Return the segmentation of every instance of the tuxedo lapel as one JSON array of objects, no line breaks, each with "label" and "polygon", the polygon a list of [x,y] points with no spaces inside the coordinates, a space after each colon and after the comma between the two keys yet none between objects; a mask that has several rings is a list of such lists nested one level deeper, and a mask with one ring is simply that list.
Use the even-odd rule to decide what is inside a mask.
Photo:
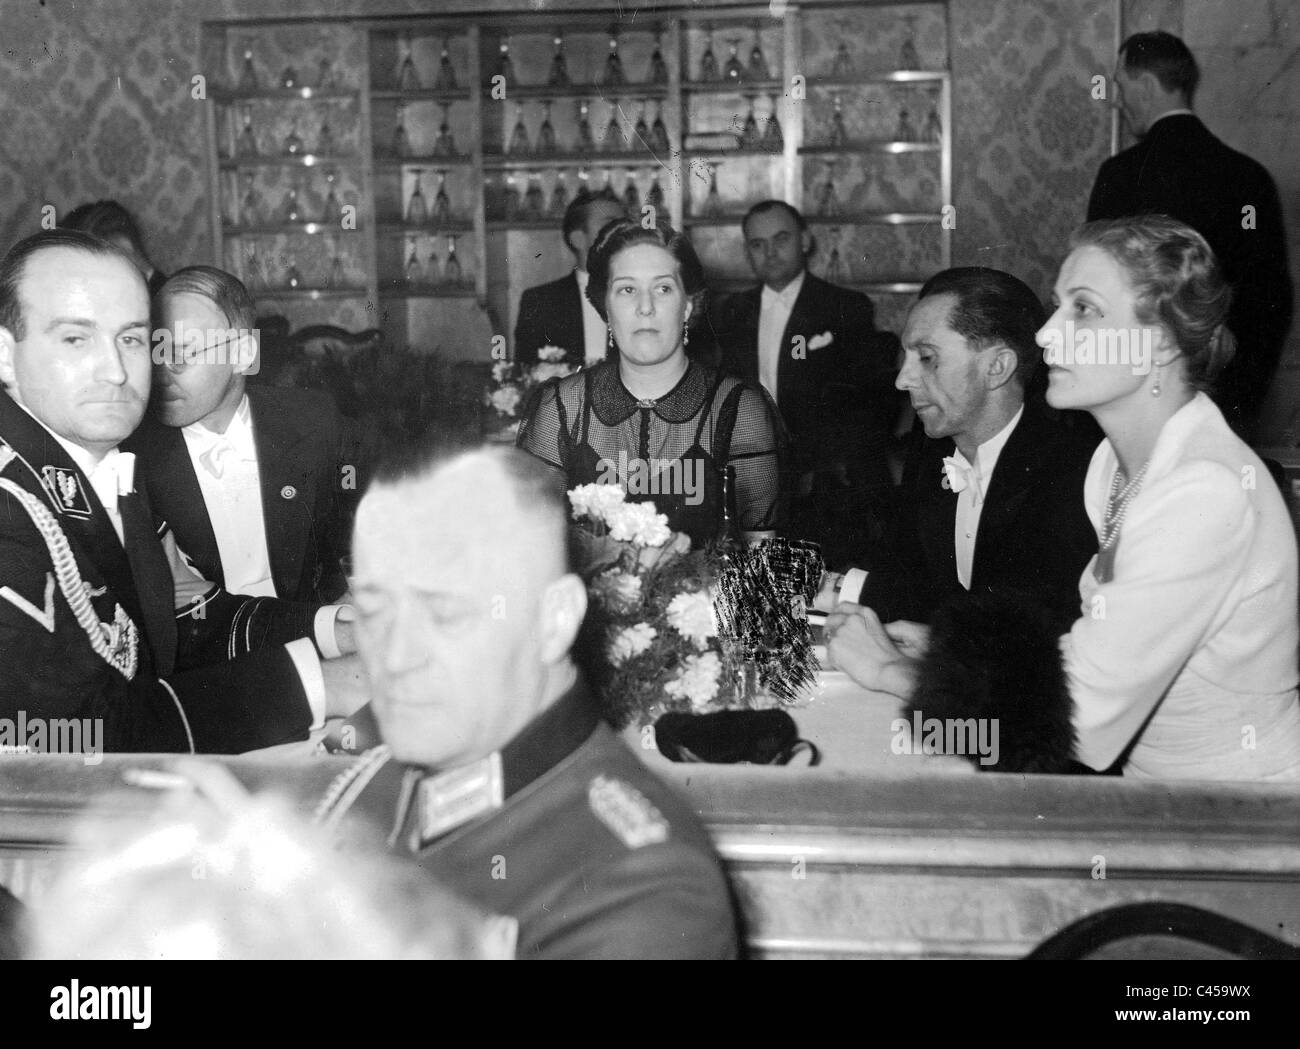
[{"label": "tuxedo lapel", "polygon": [[219,550],[204,496],[182,431],[178,428],[158,426],[152,439],[156,446],[146,454],[155,461],[154,468],[148,471],[148,493],[154,507],[171,526],[176,535],[186,537],[179,544],[205,578],[224,587],[224,577]]},{"label": "tuxedo lapel", "polygon": [[734,312],[730,320],[730,327],[734,333],[729,339],[732,351],[731,358],[727,363],[732,373],[754,384],[759,383],[759,351],[758,344],[761,307],[761,286],[734,295]]},{"label": "tuxedo lapel", "polygon": [[155,672],[163,677],[174,669],[177,640],[175,617],[175,584],[165,555],[154,528],[151,513],[143,495],[137,491],[119,498],[119,511],[122,517],[126,552],[140,601],[141,615],[140,622],[148,638],[153,655]]},{"label": "tuxedo lapel", "polygon": [[304,508],[314,505],[313,476],[303,465],[303,445],[307,438],[298,427],[296,417],[283,402],[274,401],[266,391],[250,390],[250,413],[257,455],[265,533],[273,580],[278,595],[296,594],[303,569],[303,559],[309,546],[310,512]]},{"label": "tuxedo lapel", "polygon": [[566,362],[573,366],[583,366],[585,362],[586,347],[585,336],[585,314],[576,269],[565,281],[556,316],[557,320],[557,328],[562,328],[559,337],[559,344],[566,349]]},{"label": "tuxedo lapel", "polygon": [[943,487],[942,458],[954,454],[955,446],[951,439],[934,440],[926,439],[927,452],[922,459],[920,493],[921,505],[916,519],[919,538],[927,563],[934,566],[936,581],[943,589],[958,585],[954,536],[958,495]]}]

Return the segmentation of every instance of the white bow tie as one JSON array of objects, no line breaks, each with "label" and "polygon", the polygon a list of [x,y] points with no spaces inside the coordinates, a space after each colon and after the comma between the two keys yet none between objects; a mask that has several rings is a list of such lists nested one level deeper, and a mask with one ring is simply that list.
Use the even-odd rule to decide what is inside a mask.
[{"label": "white bow tie", "polygon": [[230,463],[249,460],[248,456],[244,455],[226,435],[212,435],[205,448],[197,457],[198,461],[209,474],[216,479],[221,479]]},{"label": "white bow tie", "polygon": [[134,490],[135,454],[113,451],[107,454],[90,473],[89,480],[101,503],[110,514],[116,512],[119,497],[131,494]]},{"label": "white bow tie", "polygon": [[979,502],[982,495],[979,482],[979,476],[971,465],[955,456],[944,456],[943,461],[943,487],[956,493],[960,493],[968,487],[972,487],[975,503]]}]

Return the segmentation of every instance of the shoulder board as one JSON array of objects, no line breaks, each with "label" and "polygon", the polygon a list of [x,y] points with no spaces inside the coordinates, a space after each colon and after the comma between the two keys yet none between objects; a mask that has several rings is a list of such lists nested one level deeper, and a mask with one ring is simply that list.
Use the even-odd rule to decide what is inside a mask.
[{"label": "shoulder board", "polygon": [[588,800],[592,813],[618,838],[631,850],[666,841],[669,835],[669,823],[659,811],[640,791],[623,781],[605,776],[596,776],[588,786]]}]

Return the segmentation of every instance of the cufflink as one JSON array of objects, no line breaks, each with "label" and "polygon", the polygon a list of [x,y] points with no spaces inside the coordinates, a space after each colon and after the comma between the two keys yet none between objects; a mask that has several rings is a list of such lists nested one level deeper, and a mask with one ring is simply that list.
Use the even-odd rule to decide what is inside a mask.
[{"label": "cufflink", "polygon": [[282,497],[287,500],[290,500],[296,497],[297,493],[296,487],[292,485],[287,485],[282,488],[280,493]]}]

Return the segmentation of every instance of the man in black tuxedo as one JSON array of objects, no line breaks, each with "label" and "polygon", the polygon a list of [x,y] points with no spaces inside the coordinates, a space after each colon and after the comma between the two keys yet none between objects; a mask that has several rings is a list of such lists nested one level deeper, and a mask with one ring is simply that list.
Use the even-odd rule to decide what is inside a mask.
[{"label": "man in black tuxedo", "polygon": [[836,519],[849,515],[854,533],[872,529],[865,518],[877,519],[878,498],[891,487],[888,457],[900,401],[894,388],[898,348],[897,336],[876,330],[873,305],[866,295],[825,282],[805,269],[814,244],[807,222],[797,210],[783,201],[767,200],[752,207],[742,222],[747,258],[761,285],[731,296],[720,305],[714,323],[723,369],[764,387],[775,400],[790,439],[786,477],[787,493],[795,497],[790,516],[793,533],[820,540],[832,561],[844,550]]},{"label": "man in black tuxedo", "polygon": [[[0,615],[0,717],[8,724],[53,726],[59,718],[86,724],[106,750],[237,752],[302,738],[328,714],[349,715],[364,699],[356,657],[322,661],[311,643],[309,608],[264,598],[207,595],[199,607],[176,614],[176,561],[156,536],[146,491],[135,491],[134,457],[117,448],[144,415],[150,387],[149,301],[144,279],[129,258],[115,247],[79,232],[55,230],[28,237],[0,260]],[[177,673],[188,652],[212,653],[220,662]],[[84,736],[73,749],[88,750]]]},{"label": "man in black tuxedo", "polygon": [[538,350],[545,346],[554,346],[565,350],[564,361],[574,366],[596,363],[605,358],[608,346],[607,325],[586,298],[587,274],[587,255],[601,229],[609,222],[626,218],[625,207],[612,192],[605,190],[594,192],[583,190],[576,195],[566,210],[562,228],[565,243],[575,256],[576,266],[573,272],[557,280],[525,290],[521,296],[514,338],[514,358],[524,366],[538,363]]},{"label": "man in black tuxedo", "polygon": [[1279,196],[1273,179],[1258,162],[1228,147],[1207,129],[1191,108],[1199,74],[1195,59],[1182,41],[1166,32],[1135,33],[1122,44],[1115,76],[1116,102],[1139,142],[1106,161],[1100,169],[1088,204],[1088,221],[1159,212],[1185,222],[1207,238],[1235,292],[1226,324],[1237,340],[1237,353],[1221,375],[1214,397],[1228,420],[1248,441],[1255,439],[1259,412],[1275,370],[1292,317],[1292,294]]},{"label": "man in black tuxedo", "polygon": [[1014,589],[1030,593],[1063,631],[1079,614],[1078,578],[1097,548],[1097,537],[1084,508],[1083,483],[1101,432],[1085,413],[1057,412],[1045,404],[1034,380],[1042,359],[1034,336],[1046,318],[1040,301],[1024,283],[1004,272],[977,266],[944,270],[924,284],[903,334],[904,363],[897,382],[909,395],[926,435],[909,458],[886,554],[868,573],[829,574],[816,604],[827,609],[837,600],[870,606],[884,622],[900,619],[925,622],[945,599],[963,591],[984,592]]},{"label": "man in black tuxedo", "polygon": [[172,275],[154,301],[154,311],[171,342],[170,358],[155,365],[152,413],[123,447],[135,453],[157,517],[201,575],[235,593],[278,597],[293,601],[319,603],[337,600],[348,588],[341,562],[348,550],[347,498],[362,487],[357,463],[350,461],[342,417],[328,395],[311,391],[246,384],[246,376],[256,366],[259,350],[253,299],[236,277],[212,267],[194,266]]}]

